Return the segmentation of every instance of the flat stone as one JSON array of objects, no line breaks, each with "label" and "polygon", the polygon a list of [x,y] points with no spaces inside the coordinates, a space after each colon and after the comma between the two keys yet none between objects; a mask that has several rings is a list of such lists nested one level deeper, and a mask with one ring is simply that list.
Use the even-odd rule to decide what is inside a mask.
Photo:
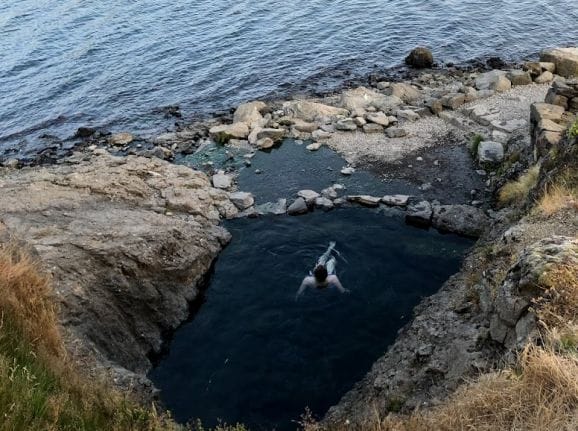
[{"label": "flat stone", "polygon": [[385,113],[381,112],[375,112],[377,113],[373,113],[367,114],[367,119],[369,122],[377,124],[381,126],[386,127],[389,125],[389,119],[388,117]]},{"label": "flat stone", "polygon": [[368,195],[349,195],[351,196],[347,196],[347,201],[357,203],[364,206],[372,207],[376,207],[380,204],[381,198]]},{"label": "flat stone", "polygon": [[563,107],[557,105],[553,105],[545,103],[535,103],[531,105],[530,115],[532,123],[536,123],[537,124],[541,121],[546,119],[556,121],[560,121],[565,111]]},{"label": "flat stone", "polygon": [[564,132],[566,128],[563,126],[554,122],[554,121],[548,119],[544,119],[538,123],[538,129],[543,130],[560,133]]},{"label": "flat stone", "polygon": [[380,125],[375,123],[369,123],[363,126],[363,131],[368,134],[379,133],[383,133],[383,126]]},{"label": "flat stone", "polygon": [[124,146],[129,144],[134,141],[134,137],[133,135],[129,133],[124,132],[122,133],[113,134],[109,139],[109,143],[112,145],[117,146]]},{"label": "flat stone", "polygon": [[318,128],[318,124],[314,122],[307,122],[298,118],[292,120],[293,123],[293,127],[300,132],[309,133],[313,133]]},{"label": "flat stone", "polygon": [[234,205],[241,211],[245,210],[250,207],[255,203],[254,198],[252,194],[247,192],[235,192],[229,194],[229,198]]},{"label": "flat stone", "polygon": [[298,215],[307,213],[309,210],[306,202],[304,198],[299,197],[291,204],[287,210],[288,215]]},{"label": "flat stone", "polygon": [[225,174],[221,172],[218,173],[212,176],[212,179],[213,187],[221,189],[227,189],[231,187],[232,185],[232,178],[228,175]]},{"label": "flat stone", "polygon": [[321,209],[325,211],[328,211],[334,208],[334,204],[333,203],[330,199],[323,197],[318,197],[317,199],[316,197],[314,204],[315,204],[315,208]]},{"label": "flat stone", "polygon": [[382,197],[381,201],[385,204],[391,206],[399,206],[403,207],[407,206],[408,202],[409,202],[410,196],[406,195],[401,195],[397,194],[399,195],[387,195],[383,197]]},{"label": "flat stone", "polygon": [[428,201],[422,201],[414,204],[410,204],[407,208],[407,212],[405,218],[407,223],[415,225],[422,227],[429,227],[431,224],[432,215],[433,213],[431,205]]},{"label": "flat stone", "polygon": [[332,133],[327,131],[321,130],[314,130],[316,131],[312,132],[312,138],[315,140],[325,140],[331,138],[332,134]]},{"label": "flat stone", "polygon": [[482,141],[478,147],[478,160],[482,163],[498,163],[502,161],[504,157],[504,148],[502,143],[490,141]]},{"label": "flat stone", "polygon": [[348,110],[319,103],[307,101],[290,101],[283,104],[283,109],[285,114],[309,122],[313,122],[322,118],[336,118],[340,116],[345,116],[349,115]]},{"label": "flat stone", "polygon": [[407,131],[401,128],[395,127],[391,127],[386,130],[386,133],[389,138],[401,138],[406,136],[407,135]]},{"label": "flat stone", "polygon": [[501,121],[499,120],[495,120],[490,123],[493,128],[500,131],[507,133],[512,133],[517,130],[525,128],[528,124],[526,120],[522,119],[514,119],[512,120],[505,120]]},{"label": "flat stone", "polygon": [[319,150],[322,146],[322,143],[316,142],[311,144],[310,144],[306,146],[306,149],[310,151],[315,151]]},{"label": "flat stone", "polygon": [[312,190],[300,190],[297,194],[297,195],[305,200],[307,204],[313,203],[317,197],[318,198],[320,194]]}]

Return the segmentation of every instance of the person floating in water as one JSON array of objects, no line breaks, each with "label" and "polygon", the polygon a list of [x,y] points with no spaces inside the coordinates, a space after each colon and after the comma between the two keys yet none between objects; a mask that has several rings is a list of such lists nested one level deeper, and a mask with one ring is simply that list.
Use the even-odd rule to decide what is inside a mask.
[{"label": "person floating in water", "polygon": [[341,293],[350,292],[343,287],[335,272],[336,260],[332,253],[334,250],[336,243],[331,241],[325,253],[319,258],[315,267],[311,275],[305,277],[296,295],[296,300],[309,287],[313,288],[324,289],[331,286],[336,287]]}]

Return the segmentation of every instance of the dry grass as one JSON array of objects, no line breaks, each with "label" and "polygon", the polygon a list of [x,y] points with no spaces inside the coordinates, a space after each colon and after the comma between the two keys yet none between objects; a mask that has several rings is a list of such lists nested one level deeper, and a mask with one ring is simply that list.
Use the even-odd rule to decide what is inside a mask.
[{"label": "dry grass", "polygon": [[546,272],[541,276],[540,283],[544,291],[543,295],[535,300],[534,309],[541,322],[548,328],[561,328],[578,323],[578,265],[574,261],[570,261],[555,266]]},{"label": "dry grass", "polygon": [[564,183],[549,186],[540,199],[537,207],[541,214],[546,216],[550,216],[558,212],[563,209],[571,209],[578,210],[578,191],[576,188],[570,187]]},{"label": "dry grass", "polygon": [[66,357],[53,300],[50,279],[38,270],[39,265],[16,246],[0,245],[0,431],[71,430],[175,430],[180,428],[169,419],[156,413],[154,408],[143,408],[101,382],[88,381],[80,375]]},{"label": "dry grass", "polygon": [[536,186],[539,178],[540,167],[539,165],[535,165],[517,179],[517,180],[509,182],[502,187],[498,195],[498,199],[501,205],[516,204],[520,204],[526,201],[530,191]]}]

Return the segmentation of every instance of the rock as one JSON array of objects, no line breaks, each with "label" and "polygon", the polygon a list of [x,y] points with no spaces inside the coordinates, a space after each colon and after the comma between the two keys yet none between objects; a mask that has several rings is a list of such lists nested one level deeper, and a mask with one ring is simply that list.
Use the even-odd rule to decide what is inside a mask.
[{"label": "rock", "polygon": [[212,127],[209,131],[210,136],[218,143],[227,143],[231,139],[246,139],[249,135],[249,128],[246,124],[242,122],[238,122],[230,125],[223,125]]},{"label": "rock", "polygon": [[406,195],[401,195],[397,194],[399,195],[387,195],[383,197],[382,197],[381,201],[385,204],[391,206],[399,206],[403,207],[407,206],[408,202],[409,202],[410,196]]},{"label": "rock", "polygon": [[356,170],[352,167],[345,167],[340,170],[341,174],[348,176],[353,174],[355,171]]},{"label": "rock", "polygon": [[360,127],[361,127],[368,123],[367,122],[364,117],[358,116],[354,118],[354,121],[357,126]]},{"label": "rock", "polygon": [[491,121],[490,125],[495,129],[510,134],[517,130],[526,128],[528,124],[526,120],[522,119],[514,119],[512,120],[502,120],[504,121],[497,120]]},{"label": "rock", "polygon": [[468,86],[467,86],[463,88],[463,92],[465,99],[465,103],[467,103],[476,100],[478,97],[478,93],[476,89],[472,87]]},{"label": "rock", "polygon": [[530,114],[531,122],[537,124],[542,120],[546,120],[560,121],[565,111],[563,107],[557,105],[553,105],[545,103],[535,103],[531,105]]},{"label": "rock", "polygon": [[351,195],[346,197],[349,202],[359,203],[358,204],[369,207],[378,207],[381,200],[381,198],[367,195]]},{"label": "rock", "polygon": [[542,61],[538,63],[541,68],[542,71],[546,71],[551,73],[554,74],[556,70],[556,64],[551,62],[544,62]]},{"label": "rock", "polygon": [[541,53],[540,57],[540,61],[554,63],[556,68],[556,73],[561,76],[568,78],[578,76],[578,48],[555,48],[557,49],[546,50]]},{"label": "rock", "polygon": [[482,163],[499,163],[503,160],[504,156],[504,149],[503,144],[498,142],[488,141],[482,141],[478,147],[478,161]]},{"label": "rock", "polygon": [[322,145],[321,143],[316,142],[311,144],[310,144],[306,146],[306,149],[310,151],[316,151],[320,149]]},{"label": "rock", "polygon": [[213,187],[220,189],[229,189],[232,185],[232,178],[228,175],[224,174],[222,171],[212,176],[212,181]]},{"label": "rock", "polygon": [[305,200],[307,204],[312,204],[315,200],[317,198],[321,195],[320,194],[312,190],[302,190],[297,193],[297,195]]},{"label": "rock", "polygon": [[406,136],[407,134],[406,130],[396,127],[391,127],[386,130],[386,133],[389,138],[401,138]]},{"label": "rock", "polygon": [[363,126],[363,131],[368,134],[377,133],[383,133],[383,126],[374,123],[370,123]]},{"label": "rock", "polygon": [[332,133],[322,130],[314,130],[316,131],[312,132],[312,138],[315,140],[325,140],[331,138],[332,134]]},{"label": "rock", "polygon": [[405,218],[407,223],[418,226],[423,227],[428,227],[431,225],[432,213],[433,215],[432,207],[430,203],[426,201],[422,201],[414,204],[410,204],[407,208],[407,212]]},{"label": "rock", "polygon": [[272,148],[275,144],[275,141],[270,138],[266,137],[258,140],[255,144],[260,150],[264,150]]},{"label": "rock", "polygon": [[439,230],[476,238],[480,237],[489,224],[489,219],[481,209],[467,205],[442,205],[434,208],[432,221],[432,225]]},{"label": "rock", "polygon": [[155,146],[154,148],[148,151],[143,154],[147,157],[155,157],[164,160],[170,159],[174,156],[173,152],[169,149],[161,146]]},{"label": "rock", "polygon": [[293,127],[300,132],[307,133],[311,133],[315,131],[318,127],[317,123],[313,122],[309,122],[302,120],[298,118],[292,119]]},{"label": "rock", "polygon": [[275,143],[280,142],[284,137],[287,132],[283,129],[267,128],[255,127],[252,132],[248,136],[248,140],[251,145],[257,145],[258,141],[263,140],[267,138],[271,140]]},{"label": "rock", "polygon": [[329,199],[336,199],[338,196],[337,190],[333,187],[329,187],[327,188],[322,190],[321,193],[322,196]]},{"label": "rock", "polygon": [[86,138],[90,137],[96,133],[96,129],[91,127],[79,127],[75,133],[74,136],[76,138]]},{"label": "rock", "polygon": [[304,198],[299,197],[290,205],[287,211],[288,215],[298,215],[306,213],[309,211],[308,207]]},{"label": "rock", "polygon": [[502,92],[511,89],[511,83],[506,76],[506,72],[498,70],[494,70],[492,71],[480,74],[476,79],[475,83],[478,90],[490,90],[498,92]]},{"label": "rock", "polygon": [[283,108],[285,115],[289,115],[308,122],[314,122],[320,119],[325,118],[334,119],[341,116],[346,116],[350,113],[345,109],[339,108],[314,102],[306,101],[291,101],[283,103]]},{"label": "rock", "polygon": [[492,141],[498,142],[504,144],[508,143],[509,138],[509,134],[499,130],[493,130],[491,134]]},{"label": "rock", "polygon": [[276,215],[284,215],[287,211],[287,199],[279,199],[275,202],[271,202],[259,205],[255,207],[255,209],[259,215],[265,215],[269,214]]},{"label": "rock", "polygon": [[538,123],[538,129],[543,130],[560,133],[564,132],[567,128],[563,126],[554,122],[554,121],[548,119],[544,119]]},{"label": "rock", "polygon": [[409,55],[405,58],[405,62],[407,65],[417,69],[430,68],[433,66],[433,56],[432,52],[428,49],[423,47],[419,47],[412,50]]},{"label": "rock", "polygon": [[396,97],[400,99],[405,103],[414,103],[422,98],[421,92],[409,84],[405,83],[395,83],[390,86],[389,91],[390,95]]},{"label": "rock", "polygon": [[226,192],[212,188],[207,176],[184,166],[171,164],[160,160],[132,156],[119,158],[104,154],[94,157],[84,154],[70,157],[67,164],[7,172],[2,178],[3,193],[0,197],[0,218],[9,232],[18,233],[18,238],[33,249],[35,258],[48,270],[55,284],[53,295],[70,349],[80,356],[91,359],[82,363],[89,375],[97,375],[93,367],[107,370],[123,368],[143,375],[151,369],[150,354],[160,353],[167,332],[175,330],[190,315],[189,303],[198,296],[201,283],[219,252],[231,237],[226,230],[218,226],[219,219],[236,213],[236,209],[229,200]]},{"label": "rock", "polygon": [[10,159],[8,159],[3,162],[2,165],[3,166],[9,169],[16,169],[20,166],[20,162],[18,159],[12,158]]},{"label": "rock", "polygon": [[234,205],[241,211],[245,210],[250,207],[255,203],[254,198],[252,194],[247,192],[235,192],[229,194],[229,198]]},{"label": "rock", "polygon": [[339,105],[351,111],[356,111],[362,109],[366,110],[375,109],[383,111],[389,111],[400,105],[403,101],[399,98],[394,96],[384,95],[374,90],[363,87],[359,87],[355,89],[348,90],[342,93]]},{"label": "rock", "polygon": [[234,113],[233,118],[233,123],[245,123],[249,128],[260,127],[264,127],[264,119],[261,113],[267,106],[264,102],[260,101],[252,101],[254,102],[245,103],[238,106]]},{"label": "rock", "polygon": [[376,86],[379,90],[384,90],[388,89],[391,85],[392,84],[388,81],[380,81],[382,82],[378,82]]},{"label": "rock", "polygon": [[109,139],[109,143],[112,145],[117,146],[124,146],[129,144],[134,141],[134,137],[133,135],[129,133],[123,132],[124,133],[119,133],[111,135]]},{"label": "rock", "polygon": [[416,121],[420,118],[418,114],[411,110],[407,109],[405,110],[400,110],[396,112],[397,117],[411,121]]},{"label": "rock", "polygon": [[535,79],[535,82],[538,84],[543,84],[548,83],[553,81],[554,77],[554,76],[551,72],[547,71],[545,71]]},{"label": "rock", "polygon": [[530,72],[522,70],[512,70],[507,73],[507,77],[510,81],[513,86],[528,85],[532,83],[532,77],[530,76]]},{"label": "rock", "polygon": [[552,147],[557,147],[561,140],[563,135],[562,132],[557,132],[545,130],[539,131],[534,143],[536,155],[540,156],[544,156],[549,153]]},{"label": "rock", "polygon": [[465,103],[466,99],[466,98],[465,94],[457,93],[450,93],[442,98],[441,101],[442,105],[453,110],[457,109]]},{"label": "rock", "polygon": [[333,203],[330,199],[323,197],[317,197],[314,202],[315,208],[321,209],[325,211],[328,211],[334,208],[334,204]]},{"label": "rock", "polygon": [[344,119],[338,120],[335,126],[336,129],[342,131],[353,131],[357,130],[357,123],[356,125],[352,118],[348,118]]},{"label": "rock", "polygon": [[441,100],[435,99],[431,99],[427,104],[431,112],[435,115],[439,115],[443,110],[443,104]]},{"label": "rock", "polygon": [[375,113],[371,113],[367,115],[367,120],[373,123],[377,124],[381,126],[386,127],[389,125],[389,119],[387,115],[385,113],[381,112],[377,112]]}]

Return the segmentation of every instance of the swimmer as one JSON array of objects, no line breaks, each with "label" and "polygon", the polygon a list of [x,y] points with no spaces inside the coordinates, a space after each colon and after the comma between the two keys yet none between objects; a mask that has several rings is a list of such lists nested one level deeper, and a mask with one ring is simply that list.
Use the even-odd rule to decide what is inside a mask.
[{"label": "swimmer", "polygon": [[350,292],[342,286],[335,272],[336,260],[332,253],[334,250],[336,243],[331,241],[325,253],[320,257],[311,275],[305,277],[296,295],[296,299],[309,287],[313,288],[324,289],[331,286],[336,287],[341,293]]}]

